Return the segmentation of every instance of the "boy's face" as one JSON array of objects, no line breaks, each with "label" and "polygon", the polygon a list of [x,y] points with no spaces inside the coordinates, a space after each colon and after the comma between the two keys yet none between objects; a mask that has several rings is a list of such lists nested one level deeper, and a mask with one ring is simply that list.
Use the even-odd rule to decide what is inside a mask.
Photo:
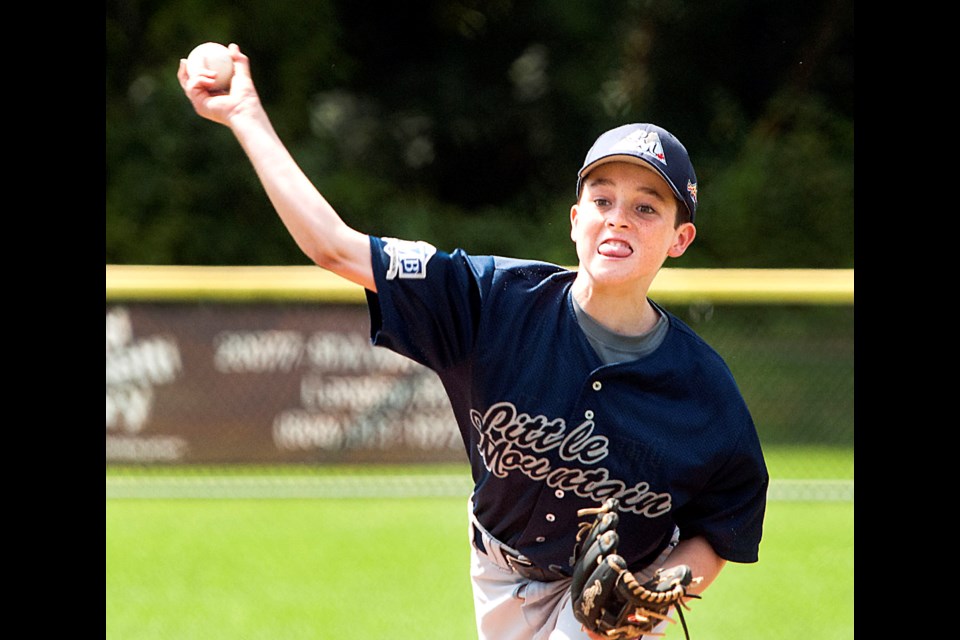
[{"label": "boy's face", "polygon": [[594,286],[627,284],[648,287],[667,257],[680,257],[695,237],[695,226],[688,222],[675,229],[678,202],[668,184],[652,169],[640,165],[617,161],[601,165],[592,170],[585,179],[580,199],[571,209],[571,237],[576,244],[579,266],[594,281]]}]

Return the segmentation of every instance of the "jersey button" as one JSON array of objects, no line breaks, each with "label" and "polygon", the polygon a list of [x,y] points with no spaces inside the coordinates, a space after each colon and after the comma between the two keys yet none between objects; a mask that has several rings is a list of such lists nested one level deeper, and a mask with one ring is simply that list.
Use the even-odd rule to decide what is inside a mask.
[{"label": "jersey button", "polygon": [[549,522],[553,522],[556,520],[556,516],[554,514],[550,513],[551,514],[546,514],[545,519]]},{"label": "jersey button", "polygon": [[542,543],[547,539],[543,536],[540,536],[536,537],[536,542]]},{"label": "jersey button", "polygon": [[592,410],[588,410],[584,412],[584,417],[589,420],[592,420],[594,416],[594,412]]},{"label": "jersey button", "polygon": [[603,384],[599,381],[594,381],[592,385],[593,390],[597,391],[601,390]]},{"label": "jersey button", "polygon": [[555,497],[559,499],[559,498],[563,498],[565,494],[563,490],[559,489],[555,491]]}]

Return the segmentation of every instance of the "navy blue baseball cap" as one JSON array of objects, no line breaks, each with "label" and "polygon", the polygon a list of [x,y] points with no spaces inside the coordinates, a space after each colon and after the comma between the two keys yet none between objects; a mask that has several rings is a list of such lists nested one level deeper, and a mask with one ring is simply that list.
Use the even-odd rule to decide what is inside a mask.
[{"label": "navy blue baseball cap", "polygon": [[656,125],[644,123],[621,125],[601,135],[587,153],[584,163],[578,174],[577,195],[579,199],[585,177],[591,170],[604,163],[615,161],[630,162],[652,168],[665,180],[679,200],[685,204],[693,222],[697,205],[697,178],[685,147],[673,134]]}]

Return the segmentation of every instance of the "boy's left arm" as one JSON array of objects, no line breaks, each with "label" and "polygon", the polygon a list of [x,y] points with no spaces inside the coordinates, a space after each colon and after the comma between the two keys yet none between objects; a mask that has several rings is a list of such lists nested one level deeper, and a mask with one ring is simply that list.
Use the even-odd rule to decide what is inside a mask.
[{"label": "boy's left arm", "polygon": [[702,593],[714,580],[726,564],[725,560],[716,553],[704,536],[699,536],[679,542],[665,563],[666,567],[684,564],[690,567],[693,576],[703,578],[698,584],[691,584],[688,592],[692,594]]}]

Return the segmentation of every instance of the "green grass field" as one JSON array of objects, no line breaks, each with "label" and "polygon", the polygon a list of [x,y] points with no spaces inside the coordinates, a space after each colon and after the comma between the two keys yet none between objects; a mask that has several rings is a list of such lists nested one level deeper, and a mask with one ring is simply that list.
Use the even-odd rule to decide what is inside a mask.
[{"label": "green grass field", "polygon": [[[260,499],[108,499],[106,503],[106,636],[112,640],[305,639],[348,638],[475,639],[468,569],[465,496],[461,498]],[[853,638],[854,502],[773,502],[768,507],[759,564],[729,566],[686,616],[692,640],[801,640],[847,640]],[[677,624],[667,634],[669,640],[684,638]],[[780,464],[774,455],[770,473]],[[846,466],[852,476],[852,454]]]}]

